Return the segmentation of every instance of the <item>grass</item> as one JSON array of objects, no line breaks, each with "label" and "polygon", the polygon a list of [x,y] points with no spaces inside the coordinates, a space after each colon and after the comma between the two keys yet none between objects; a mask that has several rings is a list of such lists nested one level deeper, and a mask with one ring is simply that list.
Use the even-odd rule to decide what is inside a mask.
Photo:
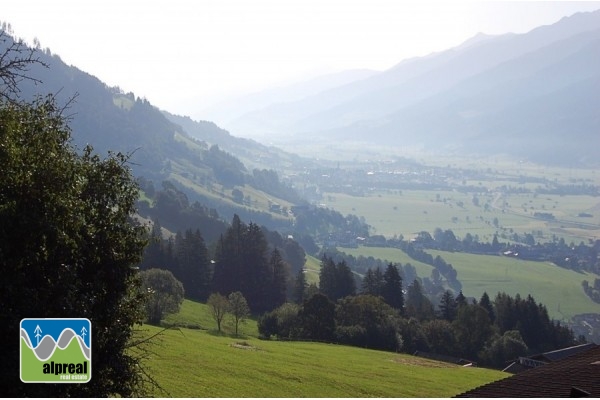
[{"label": "grass", "polygon": [[[371,234],[381,234],[387,237],[402,235],[406,238],[414,237],[416,233],[424,230],[432,233],[436,228],[451,229],[460,239],[468,233],[479,236],[479,240],[490,242],[495,233],[509,237],[515,232],[520,234],[536,232],[537,240],[550,241],[553,235],[564,238],[568,243],[600,238],[600,200],[593,196],[513,194],[500,197],[492,193],[478,195],[479,205],[474,205],[472,194],[449,191],[411,190],[392,191],[374,191],[364,196],[356,196],[340,193],[324,193],[324,201],[327,206],[345,214],[353,214],[364,217],[373,228]],[[533,218],[534,212],[545,212],[554,214],[558,221],[550,222]],[[579,213],[587,213],[593,216],[588,218],[579,217]],[[499,222],[498,227],[494,226],[495,218]]]},{"label": "grass", "polygon": [[[418,277],[429,277],[433,268],[432,266],[415,260],[409,257],[406,253],[399,249],[393,248],[369,247],[348,248],[338,247],[338,250],[352,256],[356,257],[360,256],[378,258],[387,262],[405,265],[406,264],[410,264],[415,267]],[[407,286],[410,282],[405,284]]]},{"label": "grass", "polygon": [[[486,383],[503,378],[509,375],[498,371],[477,368],[466,368],[406,355],[323,343],[264,341],[256,338],[248,333],[243,339],[215,334],[214,330],[205,330],[180,328],[167,330],[158,336],[151,348],[152,353],[146,361],[147,369],[166,392],[158,392],[154,395],[174,397],[449,397]],[[186,301],[179,315],[171,316],[171,320],[186,324],[203,323],[210,319],[205,305]],[[142,327],[146,336],[157,332],[162,328],[146,325]]]},{"label": "grass", "polygon": [[[214,334],[219,334],[216,330],[216,323],[213,318],[209,306],[205,304],[195,302],[188,300],[184,300],[179,312],[176,314],[167,315],[162,322],[163,325],[169,327],[181,327],[208,331]],[[258,332],[257,324],[255,319],[248,319],[239,325],[239,336],[249,336],[258,337]],[[230,318],[226,316],[222,323],[222,335],[232,334],[235,331],[234,324]]]},{"label": "grass", "polygon": [[[551,317],[563,321],[567,321],[577,314],[584,313],[598,313],[598,305],[588,298],[582,290],[581,281],[586,280],[592,282],[600,276],[588,273],[580,273],[562,268],[551,263],[519,260],[514,258],[488,255],[481,255],[425,250],[434,256],[439,255],[456,269],[458,273],[458,279],[462,284],[462,289],[465,296],[479,298],[485,291],[493,299],[498,292],[505,292],[514,297],[517,293],[524,297],[530,294],[539,302],[546,306]],[[432,267],[409,258],[402,250],[390,248],[360,247],[358,248],[337,248],[341,251],[354,256],[362,255],[367,257],[371,256],[402,264],[410,263],[416,268],[418,276],[427,277],[431,276]]]},{"label": "grass", "polygon": [[313,283],[318,285],[319,281],[319,275],[321,267],[321,261],[315,257],[307,254],[306,257],[306,261],[304,267],[306,280],[309,285]]},{"label": "grass", "polygon": [[493,298],[499,291],[503,291],[513,296],[518,293],[523,297],[531,294],[537,302],[545,305],[551,317],[560,320],[567,321],[576,314],[585,313],[598,313],[599,306],[586,296],[582,289],[581,283],[584,279],[593,282],[598,276],[594,274],[577,272],[559,267],[549,262],[537,262],[520,260],[508,257],[492,256],[434,251],[429,251],[433,256],[440,255],[443,259],[452,264],[458,273],[458,278],[463,286],[463,294],[479,298],[485,290]]}]

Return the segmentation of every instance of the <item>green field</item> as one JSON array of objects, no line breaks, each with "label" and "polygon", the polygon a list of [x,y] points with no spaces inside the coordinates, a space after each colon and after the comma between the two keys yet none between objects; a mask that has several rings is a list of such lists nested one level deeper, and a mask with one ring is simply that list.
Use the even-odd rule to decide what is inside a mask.
[{"label": "green field", "polygon": [[584,294],[581,283],[584,279],[592,282],[600,276],[587,273],[580,273],[559,267],[549,262],[537,262],[520,260],[508,257],[477,255],[462,253],[455,253],[436,251],[427,251],[434,256],[439,255],[446,261],[452,264],[458,272],[458,279],[462,284],[465,295],[479,298],[485,290],[493,298],[497,292],[502,291],[513,296],[519,293],[523,297],[530,294],[539,302],[546,306],[551,317],[559,320],[568,321],[572,316],[582,313],[600,313],[600,305],[594,302]]},{"label": "green field", "polygon": [[[512,296],[518,293],[524,298],[530,293],[536,300],[546,306],[551,317],[560,320],[566,321],[576,314],[585,313],[600,313],[600,305],[596,304],[585,295],[582,289],[581,282],[585,280],[592,282],[600,276],[587,273],[580,273],[562,268],[550,263],[519,260],[515,258],[426,250],[435,257],[439,255],[456,269],[458,273],[458,279],[462,284],[462,289],[465,296],[479,298],[485,291],[493,298],[497,293],[502,291]],[[432,267],[409,258],[402,250],[391,248],[360,247],[358,248],[338,248],[338,250],[354,256],[362,255],[387,260],[391,262],[403,264],[409,263],[416,267],[417,273],[420,277],[427,277],[431,275]]]},{"label": "green field", "polygon": [[[503,195],[491,193],[477,196],[478,206],[473,203],[473,195],[451,191],[404,190],[406,191],[375,191],[363,196],[356,196],[340,193],[325,193],[323,202],[326,206],[336,210],[345,215],[352,214],[365,217],[366,221],[373,228],[371,234],[381,234],[387,237],[402,235],[406,238],[414,237],[420,231],[433,232],[436,228],[451,229],[457,237],[462,238],[468,233],[479,236],[481,242],[491,242],[495,232],[509,240],[514,232],[521,234],[534,232],[537,240],[542,242],[551,240],[552,236],[563,237],[568,243],[600,238],[600,199],[590,196],[570,196],[519,194]],[[558,221],[550,222],[532,217],[536,212],[552,213]],[[593,217],[579,217],[580,213],[588,213]]]},{"label": "green field", "polygon": [[319,275],[321,267],[321,261],[314,257],[307,254],[306,257],[306,261],[304,267],[306,280],[308,284],[314,283],[318,285],[319,279]]},{"label": "green field", "polygon": [[[145,367],[166,392],[157,391],[153,395],[173,397],[449,397],[486,383],[509,376],[502,372],[478,368],[465,368],[406,355],[323,343],[264,341],[256,338],[249,333],[256,330],[256,322],[248,322],[244,337],[238,338],[216,334],[212,328],[208,330],[180,328],[167,330],[155,338]],[[170,318],[170,322],[177,321],[185,325],[202,324],[210,319],[206,312],[208,307],[186,300],[181,313]],[[162,328],[145,325],[140,329],[148,336],[157,332]]]}]

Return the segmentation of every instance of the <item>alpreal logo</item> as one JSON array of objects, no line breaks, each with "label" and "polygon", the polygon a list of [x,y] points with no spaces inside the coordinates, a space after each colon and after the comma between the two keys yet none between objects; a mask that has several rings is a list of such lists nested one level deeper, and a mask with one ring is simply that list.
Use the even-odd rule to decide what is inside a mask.
[{"label": "alpreal logo", "polygon": [[27,318],[20,321],[20,377],[22,382],[27,383],[85,383],[91,380],[91,323],[88,319],[80,318],[55,318],[41,319]]}]

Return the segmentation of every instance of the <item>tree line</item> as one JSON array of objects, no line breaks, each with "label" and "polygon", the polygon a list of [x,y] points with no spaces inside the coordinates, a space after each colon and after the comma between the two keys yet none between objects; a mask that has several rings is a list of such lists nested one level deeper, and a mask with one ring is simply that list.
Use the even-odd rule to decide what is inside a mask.
[{"label": "tree line", "polygon": [[368,284],[363,285],[363,292],[333,300],[320,291],[300,304],[286,303],[275,309],[262,315],[258,322],[259,334],[266,339],[275,337],[281,340],[315,340],[412,354],[417,351],[434,353],[472,361],[486,366],[501,368],[506,367],[506,362],[517,357],[566,347],[585,342],[583,338],[575,339],[571,330],[549,319],[545,306],[538,303],[530,296],[524,299],[517,295],[513,298],[505,293],[498,293],[493,302],[485,292],[479,301],[468,301],[461,292],[456,296],[447,290],[436,308],[421,291],[418,281],[414,281],[408,288],[404,307],[399,307],[403,302],[398,295],[394,300],[367,292]]},{"label": "tree line", "polygon": [[239,291],[244,295],[252,312],[258,313],[273,309],[286,301],[292,295],[294,284],[294,276],[301,272],[305,261],[305,253],[301,246],[291,237],[284,238],[278,233],[252,223],[245,223],[235,214],[231,224],[210,247],[205,242],[199,229],[193,230],[189,229],[168,239],[163,239],[162,228],[157,220],[153,225],[141,265],[141,269],[158,268],[168,270],[183,284],[186,298],[204,302],[213,293],[219,293],[226,296],[233,292]]}]

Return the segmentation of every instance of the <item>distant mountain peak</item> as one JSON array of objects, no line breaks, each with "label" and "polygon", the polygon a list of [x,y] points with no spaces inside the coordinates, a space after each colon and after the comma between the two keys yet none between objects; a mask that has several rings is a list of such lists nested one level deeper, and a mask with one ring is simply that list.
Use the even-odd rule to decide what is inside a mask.
[{"label": "distant mountain peak", "polygon": [[482,32],[478,32],[473,36],[462,43],[458,46],[453,49],[465,49],[477,45],[481,44],[492,39],[495,39],[501,36],[510,35],[510,33],[503,35],[495,35],[487,34]]}]

